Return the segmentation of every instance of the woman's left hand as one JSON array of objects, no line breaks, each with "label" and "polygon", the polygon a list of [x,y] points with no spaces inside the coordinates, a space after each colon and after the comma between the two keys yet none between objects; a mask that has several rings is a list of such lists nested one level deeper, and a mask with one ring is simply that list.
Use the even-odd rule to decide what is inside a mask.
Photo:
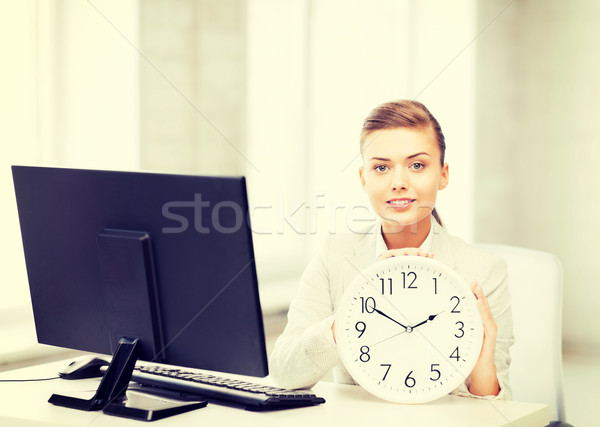
[{"label": "woman's left hand", "polygon": [[477,302],[483,323],[484,333],[483,344],[479,358],[471,374],[471,383],[469,387],[470,393],[481,396],[490,395],[497,395],[500,390],[496,373],[496,368],[494,360],[495,355],[497,332],[497,326],[486,298],[480,285],[475,280],[471,284],[471,289],[477,298]]}]

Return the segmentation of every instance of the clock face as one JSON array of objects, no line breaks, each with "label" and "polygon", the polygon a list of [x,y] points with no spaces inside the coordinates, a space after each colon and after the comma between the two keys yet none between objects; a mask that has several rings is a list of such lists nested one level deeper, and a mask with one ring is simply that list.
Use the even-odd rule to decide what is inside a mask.
[{"label": "clock face", "polygon": [[429,258],[414,256],[391,257],[380,261],[360,273],[345,292],[337,311],[335,325],[336,342],[344,365],[355,381],[372,394],[389,401],[404,403],[421,403],[433,400],[448,394],[469,376],[480,354],[483,337],[483,327],[475,297],[466,281],[448,266]]}]

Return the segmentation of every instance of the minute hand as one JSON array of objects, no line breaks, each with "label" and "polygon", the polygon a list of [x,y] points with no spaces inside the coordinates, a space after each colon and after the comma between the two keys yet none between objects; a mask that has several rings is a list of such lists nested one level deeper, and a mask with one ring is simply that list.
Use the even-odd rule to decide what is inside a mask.
[{"label": "minute hand", "polygon": [[389,316],[381,311],[375,308],[373,308],[375,312],[391,320],[401,326],[406,330],[408,329],[406,326],[394,319]]}]

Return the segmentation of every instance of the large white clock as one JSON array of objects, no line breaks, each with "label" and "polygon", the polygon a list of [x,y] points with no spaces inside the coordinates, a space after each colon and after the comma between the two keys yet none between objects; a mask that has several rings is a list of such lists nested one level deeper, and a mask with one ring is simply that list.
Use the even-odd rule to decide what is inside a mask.
[{"label": "large white clock", "polygon": [[467,282],[448,266],[429,258],[414,256],[403,256],[385,259],[360,272],[345,292],[336,314],[335,329],[337,345],[344,365],[354,380],[369,392],[383,399],[400,403],[421,403],[431,401],[449,393],[468,377],[478,359],[482,347],[483,327],[476,300]]}]

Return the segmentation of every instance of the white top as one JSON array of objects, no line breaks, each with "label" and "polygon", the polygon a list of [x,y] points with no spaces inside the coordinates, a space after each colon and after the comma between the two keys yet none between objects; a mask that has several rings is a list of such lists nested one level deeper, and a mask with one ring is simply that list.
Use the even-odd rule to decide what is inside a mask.
[{"label": "white top", "polygon": [[[319,254],[313,258],[305,270],[296,296],[291,303],[288,313],[288,324],[276,343],[270,358],[270,374],[277,382],[286,388],[311,388],[332,368],[335,382],[356,384],[342,364],[331,331],[337,307],[345,290],[358,273],[377,260],[376,255],[383,242],[380,225],[376,224],[360,233],[342,233],[329,236]],[[498,380],[501,390],[498,396],[487,398],[510,399],[511,393],[509,381],[510,347],[514,340],[506,264],[503,259],[451,235],[432,218],[432,228],[428,237],[431,247],[428,252],[433,253],[436,260],[450,266],[467,281],[477,280],[485,294],[498,328],[495,362]],[[453,394],[477,397],[468,392],[469,378]]]}]

